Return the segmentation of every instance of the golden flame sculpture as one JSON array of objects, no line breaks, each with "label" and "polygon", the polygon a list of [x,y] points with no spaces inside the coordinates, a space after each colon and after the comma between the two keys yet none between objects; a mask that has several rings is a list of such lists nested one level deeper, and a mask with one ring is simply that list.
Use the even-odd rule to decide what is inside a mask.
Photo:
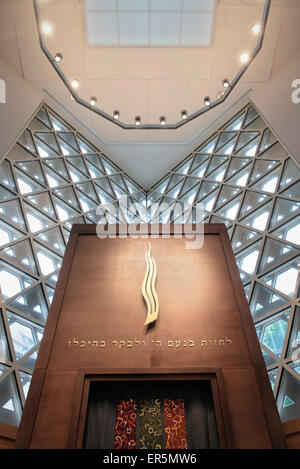
[{"label": "golden flame sculpture", "polygon": [[151,253],[151,245],[149,242],[149,250],[145,253],[146,265],[146,272],[142,286],[142,294],[144,299],[147,306],[147,315],[146,320],[144,325],[147,325],[153,322],[157,319],[159,310],[159,303],[157,294],[155,288],[157,270],[155,261]]}]

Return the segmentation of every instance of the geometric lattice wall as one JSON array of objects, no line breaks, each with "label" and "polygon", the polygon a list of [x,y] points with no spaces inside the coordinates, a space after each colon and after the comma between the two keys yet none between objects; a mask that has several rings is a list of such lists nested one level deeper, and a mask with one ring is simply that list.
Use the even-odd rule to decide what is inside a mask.
[{"label": "geometric lattice wall", "polygon": [[[300,170],[292,156],[287,153],[252,105],[248,105],[224,126],[158,182],[147,195],[148,203],[167,203],[170,207],[176,201],[192,204],[203,203],[205,213],[204,222],[219,222],[226,224],[252,314],[282,421],[300,417],[300,304],[299,300],[300,232]],[[160,219],[167,222],[169,211],[164,218],[163,212]]]},{"label": "geometric lattice wall", "polygon": [[[300,366],[295,345],[300,338],[299,270],[300,258],[300,236],[299,169],[293,159],[282,147],[252,106],[248,106],[158,182],[146,195],[142,188],[58,115],[46,106],[42,106],[0,167],[0,281],[1,293],[0,332],[0,421],[18,426],[21,416],[44,327],[72,223],[95,223],[99,220],[96,211],[99,204],[111,203],[116,206],[116,218],[110,214],[109,221],[113,223],[130,222],[139,216],[142,222],[151,222],[150,213],[153,204],[165,202],[171,206],[176,202],[203,203],[205,211],[205,222],[224,222],[227,226],[248,299],[282,420],[289,420],[300,416]],[[125,194],[131,202],[137,202],[149,210],[148,218],[144,219],[144,212],[133,213],[120,209],[118,203]],[[169,222],[163,213],[160,221]]]},{"label": "geometric lattice wall", "polygon": [[[139,186],[68,124],[44,105],[39,111],[7,157],[0,165],[0,265],[0,283],[2,295],[0,318],[0,421],[13,425],[18,425],[30,383],[31,377],[43,331],[69,234],[73,223],[94,223],[97,219],[96,209],[100,203],[116,203],[121,196],[127,194],[135,200],[146,205],[144,193]],[[111,217],[110,221],[115,223],[120,221]]]}]

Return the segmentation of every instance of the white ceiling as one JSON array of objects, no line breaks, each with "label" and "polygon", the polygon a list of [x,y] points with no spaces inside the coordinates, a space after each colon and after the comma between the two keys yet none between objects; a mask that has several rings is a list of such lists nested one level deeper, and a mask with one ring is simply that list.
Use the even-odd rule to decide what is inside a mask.
[{"label": "white ceiling", "polygon": [[[209,95],[214,99],[220,90],[223,77],[232,79],[240,68],[239,57],[242,52],[253,50],[257,40],[250,28],[258,22],[262,14],[263,0],[222,0],[218,2],[211,47],[88,47],[86,41],[84,6],[82,0],[40,0],[42,17],[53,26],[53,33],[47,37],[47,46],[53,55],[58,51],[63,53],[64,59],[61,65],[65,74],[70,80],[76,78],[80,80],[79,95],[87,100],[92,96],[98,96],[97,105],[111,115],[114,108],[120,111],[122,121],[132,123],[135,115],[141,115],[143,122],[157,123],[161,115],[165,115],[170,123],[179,121],[181,109],[187,109],[190,114],[203,106],[203,97]],[[144,186],[150,185],[167,170],[188,153],[192,145],[196,146],[204,131],[230,106],[250,89],[254,89],[272,78],[300,49],[299,33],[300,13],[300,0],[273,0],[263,48],[227,102],[214,110],[176,130],[160,130],[156,131],[136,130],[125,131],[73,102],[65,88],[43,54],[39,46],[32,0],[0,0],[0,57],[9,63],[25,80],[46,91],[64,110],[85,125],[99,141],[105,151]]]}]

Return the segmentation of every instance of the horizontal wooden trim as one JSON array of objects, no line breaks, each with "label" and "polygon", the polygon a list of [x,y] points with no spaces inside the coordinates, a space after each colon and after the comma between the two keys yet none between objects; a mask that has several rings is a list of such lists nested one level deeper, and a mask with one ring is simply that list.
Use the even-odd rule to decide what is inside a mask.
[{"label": "horizontal wooden trim", "polygon": [[[149,235],[152,233],[160,235],[167,234],[174,234],[181,233],[189,235],[194,234],[219,234],[227,231],[225,223],[205,223],[201,224],[201,228],[197,230],[197,225],[195,224],[144,224],[140,225],[140,224],[133,225],[127,224],[110,224],[109,226],[113,231],[117,235],[127,234],[131,236],[140,236],[146,233]],[[97,224],[73,224],[71,232],[81,235],[97,235]],[[131,231],[134,227],[142,226],[141,234],[137,231],[134,235]],[[101,231],[106,229],[109,225],[100,225]]]},{"label": "horizontal wooden trim", "polygon": [[283,430],[285,435],[289,435],[295,433],[300,433],[300,418],[285,422],[281,425],[283,425]]},{"label": "horizontal wooden trim", "polygon": [[17,435],[18,427],[17,427],[3,423],[0,422],[0,437],[8,439],[15,440]]}]

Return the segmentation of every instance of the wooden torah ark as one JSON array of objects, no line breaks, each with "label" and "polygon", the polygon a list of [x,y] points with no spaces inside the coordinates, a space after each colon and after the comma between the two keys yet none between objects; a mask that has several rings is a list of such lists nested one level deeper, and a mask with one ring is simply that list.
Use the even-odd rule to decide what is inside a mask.
[{"label": "wooden torah ark", "polygon": [[[225,225],[221,224],[204,224],[204,245],[198,249],[187,247],[187,238],[174,233],[175,227],[171,225],[171,236],[163,236],[164,225],[158,226],[159,236],[125,235],[120,226],[115,226],[116,236],[98,238],[96,225],[73,225],[50,311],[16,441],[15,448],[55,449],[82,448],[89,387],[92,380],[118,381],[153,380],[195,380],[207,379],[211,382],[219,439],[221,448],[246,449],[253,448],[286,448],[286,443],[258,340]],[[149,240],[157,274],[155,286],[160,308],[156,321],[146,326],[147,305],[143,297],[142,288],[146,270],[146,254],[149,249]],[[154,226],[147,225],[148,234]]]}]

